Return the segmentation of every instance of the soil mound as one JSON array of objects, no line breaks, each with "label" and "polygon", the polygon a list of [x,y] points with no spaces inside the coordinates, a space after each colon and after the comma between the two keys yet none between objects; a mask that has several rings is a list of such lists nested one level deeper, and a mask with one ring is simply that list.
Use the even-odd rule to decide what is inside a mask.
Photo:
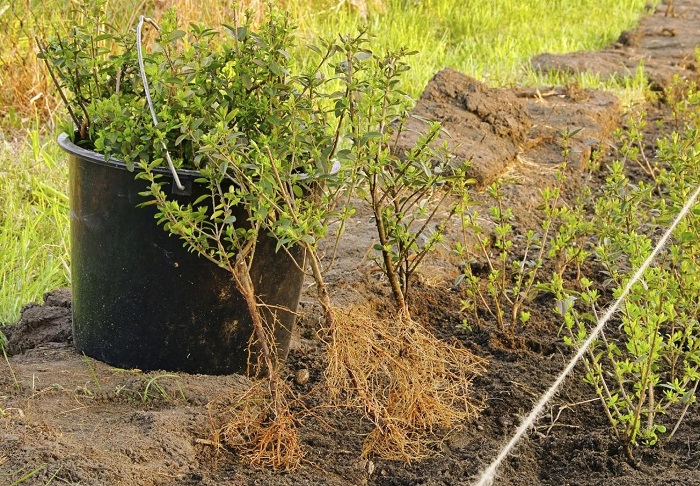
[{"label": "soil mound", "polygon": [[459,158],[472,161],[473,175],[480,184],[486,184],[504,170],[507,165],[514,160],[526,138],[532,122],[522,102],[511,92],[500,89],[492,89],[477,80],[451,69],[447,69],[437,73],[428,84],[416,105],[413,112],[416,117],[410,121],[399,143],[400,150],[414,145],[419,134],[427,128],[423,119],[440,121],[447,134],[442,137],[455,149],[455,155]]},{"label": "soil mound", "polygon": [[21,312],[21,317],[17,324],[4,328],[3,332],[8,340],[8,350],[9,355],[17,354],[35,348],[40,345],[63,344],[72,344],[71,294],[69,289],[58,289],[44,294],[44,306],[33,303],[26,305]]},{"label": "soil mound", "polygon": [[446,68],[432,78],[415,106],[413,118],[399,140],[399,149],[405,151],[415,143],[420,133],[426,130],[426,119],[440,121],[445,131],[441,139],[452,147],[457,158],[471,161],[471,175],[480,187],[486,186],[505,173],[522,170],[517,163],[524,162],[546,168],[562,163],[563,133],[568,130],[578,134],[567,141],[572,154],[570,161],[575,168],[584,168],[593,148],[610,139],[610,135],[620,122],[620,102],[612,94],[594,90],[574,90],[562,88],[522,89],[511,90],[492,88],[462,73]]},{"label": "soil mound", "polygon": [[561,71],[573,73],[591,72],[603,78],[635,76],[640,68],[656,90],[662,91],[670,86],[676,76],[693,81],[700,79],[695,50],[700,41],[700,33],[698,26],[700,19],[700,5],[693,1],[678,1],[667,14],[665,6],[660,6],[655,15],[644,17],[634,30],[624,32],[617,41],[603,51],[560,54],[542,54],[532,59],[534,69],[542,71]]}]

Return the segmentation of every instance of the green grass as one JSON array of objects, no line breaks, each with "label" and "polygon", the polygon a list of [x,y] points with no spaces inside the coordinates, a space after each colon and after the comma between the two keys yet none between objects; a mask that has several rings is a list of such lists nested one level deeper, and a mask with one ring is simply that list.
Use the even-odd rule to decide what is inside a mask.
[{"label": "green grass", "polygon": [[68,230],[67,166],[65,159],[51,138],[42,138],[37,130],[31,130],[20,140],[0,142],[0,229],[0,325],[16,321],[22,306],[29,302],[41,302],[43,293],[54,288],[68,285],[70,281],[68,250],[69,239]]},{"label": "green grass", "polygon": [[[577,1],[555,0],[523,1],[517,0],[385,0],[383,10],[370,13],[366,22],[370,32],[376,34],[376,45],[381,48],[395,50],[404,46],[418,52],[412,60],[413,69],[406,78],[406,91],[417,97],[432,76],[443,67],[451,67],[495,85],[538,84],[542,81],[527,70],[528,62],[535,55],[546,52],[553,53],[598,49],[606,46],[618,38],[621,32],[634,26],[649,2],[642,0],[621,0],[615,1],[585,0]],[[363,24],[352,9],[342,8],[303,17],[301,12],[291,9],[294,15],[302,19],[302,29],[311,37],[310,32],[327,37],[340,32],[352,32]]]},{"label": "green grass", "polygon": [[[645,9],[645,0],[405,0],[368,1],[370,15],[362,21],[354,9],[336,0],[287,0],[286,7],[300,27],[301,45],[317,36],[331,37],[341,33],[351,33],[365,23],[375,36],[375,47],[380,50],[396,50],[403,47],[418,51],[411,61],[413,68],[405,78],[404,90],[417,97],[430,79],[440,69],[451,67],[496,85],[575,83],[583,87],[602,87],[616,91],[629,98],[643,97],[644,80],[603,81],[591,76],[540,76],[528,69],[527,61],[538,53],[600,48],[610,43],[624,30],[633,26]],[[45,291],[69,284],[67,173],[65,157],[54,142],[51,130],[32,129],[10,141],[0,126],[0,326],[17,320],[21,306],[28,302],[40,301]],[[50,0],[43,2],[10,2],[8,9],[0,1],[0,74],[15,72],[12,59],[26,60],[32,34],[45,32],[57,12],[64,11],[65,0]],[[6,112],[17,116],[4,118],[6,126],[26,126],[20,115],[39,107],[26,104],[21,106],[8,106]],[[143,2],[136,0],[111,0],[110,5],[114,12],[134,12]],[[15,92],[32,83],[19,77],[11,87],[9,76],[0,76],[0,90]],[[11,99],[32,100],[36,89],[25,94]],[[183,0],[177,0],[190,12],[202,12]],[[296,56],[305,63],[305,50],[301,47]],[[27,72],[36,73],[38,68],[32,66]],[[118,23],[126,23],[125,19],[115,19]]]},{"label": "green grass", "polygon": [[649,83],[644,71],[644,64],[640,62],[634,76],[618,77],[603,79],[597,74],[588,72],[577,74],[558,72],[539,73],[529,72],[529,84],[540,86],[575,86],[581,89],[600,89],[614,93],[619,98],[622,109],[628,109],[634,105],[638,105],[649,99],[650,94]]}]

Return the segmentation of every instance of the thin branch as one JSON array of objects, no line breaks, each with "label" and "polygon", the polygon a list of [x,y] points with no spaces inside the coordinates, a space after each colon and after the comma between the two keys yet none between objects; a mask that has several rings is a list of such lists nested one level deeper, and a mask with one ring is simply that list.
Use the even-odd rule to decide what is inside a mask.
[{"label": "thin branch", "polygon": [[67,109],[76,129],[80,129],[81,124],[78,118],[75,114],[52,68],[48,58],[46,47],[42,43],[38,36],[35,36],[35,40],[45,62],[48,71],[52,79],[54,85],[57,89],[62,100]]}]

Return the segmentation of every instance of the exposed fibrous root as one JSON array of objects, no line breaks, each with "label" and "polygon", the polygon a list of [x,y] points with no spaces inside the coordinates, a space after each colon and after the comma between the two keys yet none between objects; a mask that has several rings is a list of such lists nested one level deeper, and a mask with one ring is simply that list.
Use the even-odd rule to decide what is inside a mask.
[{"label": "exposed fibrous root", "polygon": [[298,422],[291,409],[291,391],[282,379],[277,383],[276,398],[272,399],[267,380],[256,380],[251,387],[240,394],[229,396],[211,404],[225,419],[224,425],[217,431],[222,442],[234,450],[256,467],[289,470],[297,468],[303,459],[303,450],[299,441]]},{"label": "exposed fibrous root", "polygon": [[390,319],[375,317],[366,309],[355,308],[344,311],[335,311],[334,327],[325,331],[329,363],[325,374],[333,404],[362,408],[376,426],[363,443],[363,456],[375,455],[380,457],[410,461],[424,457],[429,454],[432,447],[450,432],[475,418],[480,408],[470,396],[469,390],[472,380],[484,371],[485,361],[459,345],[446,342],[437,338],[420,323],[403,315]]},{"label": "exposed fibrous root", "polygon": [[[362,410],[375,426],[365,439],[362,450],[363,457],[375,456],[409,462],[428,456],[447,435],[475,418],[481,406],[472,399],[469,392],[472,380],[485,370],[485,361],[459,345],[438,339],[420,323],[402,314],[390,319],[376,317],[367,309],[358,307],[343,311],[332,309],[332,325],[322,332],[327,347],[328,361],[326,376],[330,405]],[[289,470],[298,467],[303,459],[303,450],[299,441],[297,409],[305,410],[294,398],[288,384],[282,379],[271,380],[258,378],[246,391],[212,402],[213,413],[224,423],[214,433],[223,444],[233,449],[255,466]]]}]

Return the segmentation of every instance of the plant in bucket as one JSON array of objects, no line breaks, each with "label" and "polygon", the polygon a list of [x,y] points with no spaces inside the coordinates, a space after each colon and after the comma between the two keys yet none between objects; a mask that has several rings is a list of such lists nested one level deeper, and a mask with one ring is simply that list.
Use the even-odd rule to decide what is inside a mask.
[{"label": "plant in bucket", "polygon": [[[224,28],[224,33],[193,25],[188,36],[176,27],[174,11],[165,16],[150,53],[140,45],[145,19],[140,19],[136,35],[109,33],[98,9],[91,11],[86,25],[73,27],[71,34],[41,46],[41,51],[67,105],[75,131],[59,136],[59,143],[70,155],[71,230],[73,278],[74,338],[78,350],[116,366],[218,374],[245,371],[250,361],[249,350],[262,350],[262,357],[285,357],[303,279],[304,251],[292,244],[280,249],[277,238],[267,235],[263,222],[270,214],[257,190],[263,187],[258,165],[263,154],[284,165],[278,173],[297,191],[307,192],[316,179],[301,180],[311,162],[316,172],[325,171],[324,161],[312,160],[310,150],[327,150],[329,136],[323,131],[305,133],[307,146],[294,146],[283,132],[290,121],[313,117],[312,92],[296,93],[287,70],[290,27],[283,15],[272,16],[257,35],[246,26]],[[230,170],[216,157],[224,143],[240,164]],[[279,349],[267,351],[261,321],[268,322]],[[185,245],[158,228],[156,222],[185,240]],[[170,221],[176,208],[179,222]],[[258,346],[248,346],[253,335]],[[137,207],[159,202],[152,208]]]},{"label": "plant in bucket", "polygon": [[[254,462],[287,468],[298,465],[301,457],[287,382],[279,377],[277,364],[285,358],[306,269],[316,284],[326,323],[327,342],[333,341],[345,319],[336,319],[324,278],[318,243],[331,231],[339,238],[356,196],[367,198],[368,181],[390,177],[397,185],[388,185],[381,202],[398,200],[404,193],[389,194],[418,171],[445,175],[435,187],[451,186],[447,179],[464,179],[463,167],[445,152],[430,148],[439,130],[431,125],[432,138],[421,138],[414,149],[405,150],[407,162],[385,172],[399,160],[394,150],[412,101],[397,88],[398,76],[407,69],[404,51],[380,57],[372,52],[366,32],[309,45],[306,69],[293,61],[294,29],[286,15],[271,8],[256,28],[247,17],[216,29],[194,23],[185,31],[178,28],[174,10],[169,12],[157,23],[142,16],[133,32],[116,33],[104,22],[100,8],[86,7],[85,24],[73,26],[70,34],[38,45],[68,110],[73,129],[59,137],[59,143],[70,155],[70,177],[74,336],[77,348],[87,354],[117,366],[208,373],[243,372],[266,377],[237,399],[234,416],[221,430],[228,443],[249,452]],[[358,391],[377,426],[395,433],[397,420],[370,403],[371,396]],[[451,366],[461,367],[464,389],[483,364],[465,350]],[[337,372],[347,374],[350,394],[363,381],[343,357]],[[390,252],[391,234],[383,245]],[[460,417],[472,416],[472,406]],[[154,39],[144,43],[145,31]],[[380,385],[372,393],[385,393]],[[432,422],[422,427],[432,432]]]}]

